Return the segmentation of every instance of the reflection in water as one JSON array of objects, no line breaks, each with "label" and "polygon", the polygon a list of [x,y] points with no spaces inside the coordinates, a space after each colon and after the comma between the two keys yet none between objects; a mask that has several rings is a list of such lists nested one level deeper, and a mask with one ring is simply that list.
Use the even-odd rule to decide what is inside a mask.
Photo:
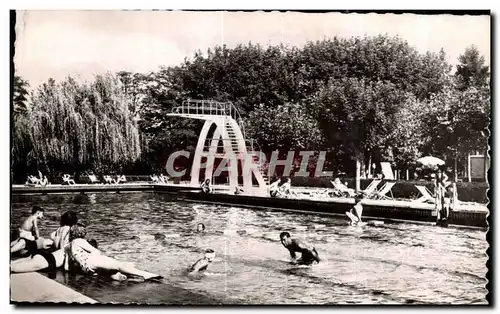
[{"label": "reflection in water", "polygon": [[[39,224],[42,235],[47,236],[58,226],[60,212],[75,210],[88,227],[88,238],[95,238],[105,253],[118,259],[134,261],[138,267],[165,276],[165,284],[161,290],[158,286],[105,283],[88,278],[64,279],[71,287],[79,286],[82,280],[86,282],[85,293],[103,302],[124,302],[123,298],[136,303],[142,296],[150,303],[180,301],[193,304],[191,292],[203,300],[218,300],[211,302],[254,304],[314,304],[365,303],[369,304],[408,303],[451,303],[456,304],[485,303],[487,247],[485,232],[477,230],[445,228],[407,223],[391,224],[375,227],[349,227],[345,220],[329,217],[178,202],[174,202],[167,196],[148,193],[124,193],[118,194],[69,195],[20,197],[14,196],[11,231],[15,231],[34,203],[43,205],[46,218]],[[322,260],[320,264],[305,268],[289,265],[289,253],[279,243],[279,233],[285,230],[315,246]],[[217,255],[204,276],[187,276],[185,270],[201,257],[207,248],[215,250]],[[194,232],[199,221],[206,225],[206,233],[201,234]],[[116,292],[106,294],[100,290],[111,290]],[[111,285],[118,285],[115,291]]]}]

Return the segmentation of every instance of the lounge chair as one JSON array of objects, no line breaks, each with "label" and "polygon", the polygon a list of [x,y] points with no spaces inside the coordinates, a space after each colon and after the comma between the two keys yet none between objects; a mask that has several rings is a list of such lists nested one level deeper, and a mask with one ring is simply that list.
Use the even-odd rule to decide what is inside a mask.
[{"label": "lounge chair", "polygon": [[348,188],[347,186],[340,182],[341,183],[337,183],[334,181],[330,181],[334,188],[333,194],[337,196],[348,197],[354,197],[355,193],[354,189]]},{"label": "lounge chair", "polygon": [[40,179],[34,176],[30,175],[29,175],[25,184],[28,185],[38,185],[40,183]]},{"label": "lounge chair", "polygon": [[152,181],[152,183],[156,184],[160,183],[160,181],[157,175],[151,175],[150,177]]},{"label": "lounge chair", "polygon": [[168,180],[169,178],[165,176],[162,173],[158,178],[160,183],[165,184],[169,183],[168,182]]},{"label": "lounge chair", "polygon": [[111,184],[115,181],[110,177],[112,176],[106,175],[103,177],[106,184]]},{"label": "lounge chair", "polygon": [[[381,200],[381,199],[385,199],[394,200],[394,198],[392,192],[392,188],[395,184],[397,182],[393,182],[387,181],[382,187],[379,191],[375,191],[371,198]],[[390,197],[387,196],[387,193],[390,193]]]},{"label": "lounge chair", "polygon": [[369,196],[373,195],[376,191],[377,186],[379,185],[382,180],[378,179],[375,179],[370,182],[370,183],[367,188],[366,188],[362,191],[361,191],[364,195]]},{"label": "lounge chair", "polygon": [[114,180],[115,185],[116,184],[119,184],[123,182],[127,182],[126,177],[123,175],[119,176],[118,175],[116,180]]},{"label": "lounge chair", "polygon": [[100,183],[100,180],[97,179],[96,175],[92,174],[89,174],[88,177],[91,183],[91,184],[95,184]]},{"label": "lounge chair", "polygon": [[413,203],[423,203],[427,202],[431,203],[435,203],[435,197],[434,197],[432,192],[428,190],[426,186],[416,186],[418,185],[414,186],[417,188],[422,195],[421,197],[413,201]]},{"label": "lounge chair", "polygon": [[75,185],[76,184],[74,180],[73,180],[69,174],[64,174],[62,178],[63,180],[63,184],[71,185]]}]

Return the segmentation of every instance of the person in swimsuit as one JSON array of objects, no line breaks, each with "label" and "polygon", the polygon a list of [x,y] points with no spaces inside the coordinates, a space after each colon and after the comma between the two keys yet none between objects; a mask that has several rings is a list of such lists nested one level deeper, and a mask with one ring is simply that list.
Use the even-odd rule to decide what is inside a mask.
[{"label": "person in swimsuit", "polygon": [[273,182],[273,183],[269,185],[268,190],[271,197],[276,197],[278,195],[279,191],[279,184],[281,181],[282,180],[278,179],[277,180]]},{"label": "person in swimsuit", "polygon": [[361,202],[363,198],[361,194],[359,194],[355,196],[355,204],[353,208],[348,212],[345,214],[349,217],[351,226],[356,226],[361,223],[362,223],[361,216],[362,218],[363,207],[361,203]]},{"label": "person in swimsuit", "polygon": [[72,211],[67,211],[61,215],[60,222],[60,227],[50,235],[50,237],[54,244],[53,245],[54,249],[60,249],[66,247],[69,243],[69,233],[72,226],[77,224],[78,220],[76,212]]},{"label": "person in swimsuit", "polygon": [[[289,232],[282,232],[280,235],[280,239],[283,246],[289,250],[292,260],[291,262],[295,264],[310,265],[315,262],[317,263],[321,262],[319,256],[315,248],[297,239],[292,239]],[[297,260],[296,253],[301,253],[301,257]]]},{"label": "person in swimsuit", "polygon": [[[19,238],[11,242],[10,247],[10,252],[13,253],[18,252],[26,248],[26,247],[31,248],[36,245],[36,241],[40,238],[39,233],[38,224],[38,220],[43,218],[44,212],[43,208],[37,206],[33,206],[32,210],[32,214],[23,222],[19,229]],[[53,243],[47,243],[49,246]]]},{"label": "person in swimsuit", "polygon": [[199,233],[204,233],[205,231],[205,225],[202,223],[198,223],[197,225],[196,232]]},{"label": "person in swimsuit", "polygon": [[158,275],[137,269],[133,263],[120,261],[107,256],[103,255],[101,251],[90,245],[88,241],[84,239],[86,235],[86,229],[84,225],[76,224],[70,228],[70,243],[67,248],[66,252],[69,257],[68,262],[64,264],[67,271],[72,266],[78,266],[82,269],[84,273],[91,274],[97,271],[118,271],[123,273],[141,277],[145,280],[152,280],[161,279],[164,278]]},{"label": "person in swimsuit", "polygon": [[215,257],[215,252],[211,249],[207,249],[205,252],[205,257],[204,257],[200,259],[191,266],[188,271],[191,274],[198,273],[206,270],[208,266],[213,260]]},{"label": "person in swimsuit", "polygon": [[11,272],[15,273],[19,273],[32,272],[44,270],[55,271],[57,268],[62,267],[65,261],[65,253],[64,249],[60,249],[51,253],[46,251],[37,251],[33,256],[19,259],[15,260],[11,262]]},{"label": "person in swimsuit", "polygon": [[65,254],[64,249],[69,243],[69,233],[70,227],[77,223],[77,214],[71,210],[62,214],[60,220],[60,227],[51,234],[51,240],[40,238],[35,241],[27,241],[27,248],[31,256],[12,261],[11,266],[11,271],[16,273],[25,272],[30,272],[44,270],[55,271],[57,268],[62,267],[65,260]]},{"label": "person in swimsuit", "polygon": [[201,185],[202,192],[206,194],[207,194],[211,193],[210,180],[211,179],[206,179]]}]

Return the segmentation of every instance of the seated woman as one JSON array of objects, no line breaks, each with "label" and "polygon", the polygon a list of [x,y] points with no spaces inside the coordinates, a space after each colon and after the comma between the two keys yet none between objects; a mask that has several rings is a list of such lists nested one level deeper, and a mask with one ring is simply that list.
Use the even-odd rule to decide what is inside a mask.
[{"label": "seated woman", "polygon": [[68,263],[65,264],[65,269],[69,271],[70,264],[80,267],[84,273],[91,274],[97,271],[118,271],[122,273],[133,275],[144,278],[144,280],[153,280],[162,279],[162,276],[137,269],[132,263],[116,260],[102,254],[102,252],[95,248],[84,239],[86,235],[86,228],[83,226],[78,224],[71,227],[70,232],[70,243],[66,251],[68,258]]},{"label": "seated woman", "polygon": [[206,194],[209,194],[211,191],[210,183],[210,179],[206,179],[201,185],[202,192]]},{"label": "seated woman", "polygon": [[72,211],[67,211],[61,215],[60,222],[60,227],[55,231],[51,233],[50,237],[53,242],[54,249],[61,249],[65,247],[69,244],[69,236],[70,228],[74,225],[76,225],[78,221],[76,212]]},{"label": "seated woman", "polygon": [[44,178],[40,181],[40,185],[45,186],[49,184],[48,178],[45,176],[42,177]]},{"label": "seated woman", "polygon": [[150,177],[152,181],[152,183],[158,183],[160,182],[158,176],[155,174],[151,175]]},{"label": "seated woman", "polygon": [[269,185],[268,190],[269,193],[271,197],[276,197],[278,195],[279,189],[279,183],[282,181],[279,179],[277,179]]},{"label": "seated woman", "polygon": [[348,188],[347,183],[342,183],[339,178],[335,178],[335,179],[332,183],[334,186],[335,190],[339,196],[351,197],[355,196],[355,190],[350,188]]}]

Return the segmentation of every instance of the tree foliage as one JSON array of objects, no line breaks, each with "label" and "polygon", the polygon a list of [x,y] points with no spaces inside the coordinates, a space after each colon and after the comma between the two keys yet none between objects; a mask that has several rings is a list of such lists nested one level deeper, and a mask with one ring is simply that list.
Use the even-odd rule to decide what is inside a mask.
[{"label": "tree foliage", "polygon": [[[57,162],[85,167],[103,167],[107,165],[121,165],[139,159],[148,171],[163,167],[169,154],[180,149],[194,150],[202,122],[168,116],[172,109],[187,99],[208,99],[231,102],[238,108],[246,125],[247,137],[255,139],[265,150],[286,149],[327,150],[331,167],[352,174],[354,170],[352,161],[353,156],[367,162],[375,152],[402,168],[414,165],[416,159],[428,153],[452,154],[485,147],[490,113],[489,71],[476,47],[469,47],[460,57],[456,72],[453,76],[443,49],[438,53],[421,53],[401,38],[380,35],[372,37],[334,38],[308,43],[303,47],[263,46],[250,43],[232,48],[217,46],[204,53],[198,52],[177,66],[163,67],[149,73],[118,72],[116,76],[100,76],[90,84],[77,84],[72,78],[61,83],[49,82],[36,89],[25,116],[15,123],[15,161],[27,164],[37,161],[49,164]],[[17,85],[26,87],[20,78]]]},{"label": "tree foliage", "polygon": [[256,140],[260,144],[261,148],[267,151],[276,149],[281,150],[313,150],[321,144],[322,140],[322,134],[319,128],[317,121],[307,113],[306,108],[301,104],[296,104],[287,103],[271,108],[261,105],[251,112],[246,120],[245,127],[247,136]]},{"label": "tree foliage", "polygon": [[480,88],[489,85],[489,67],[484,64],[485,62],[484,56],[481,56],[477,48],[473,45],[468,47],[463,54],[459,56],[459,62],[455,75],[456,88],[460,91],[463,91],[470,87],[474,86]]},{"label": "tree foliage", "polygon": [[19,119],[15,120],[13,131],[13,158],[18,167],[22,165],[28,168],[45,165],[44,169],[49,172],[53,171],[52,166],[62,171],[67,166],[71,172],[88,169],[99,171],[103,170],[110,171],[112,167],[119,167],[136,160],[140,155],[142,148],[139,130],[130,111],[131,102],[125,93],[122,85],[116,77],[108,74],[96,76],[94,81],[89,84],[80,84],[70,77],[63,82],[57,83],[52,79],[42,85],[34,92],[32,100],[26,115]]},{"label": "tree foliage", "polygon": [[29,93],[28,89],[30,84],[20,76],[15,75],[13,83],[13,110],[14,116],[21,114],[25,114],[27,110],[27,104]]}]

